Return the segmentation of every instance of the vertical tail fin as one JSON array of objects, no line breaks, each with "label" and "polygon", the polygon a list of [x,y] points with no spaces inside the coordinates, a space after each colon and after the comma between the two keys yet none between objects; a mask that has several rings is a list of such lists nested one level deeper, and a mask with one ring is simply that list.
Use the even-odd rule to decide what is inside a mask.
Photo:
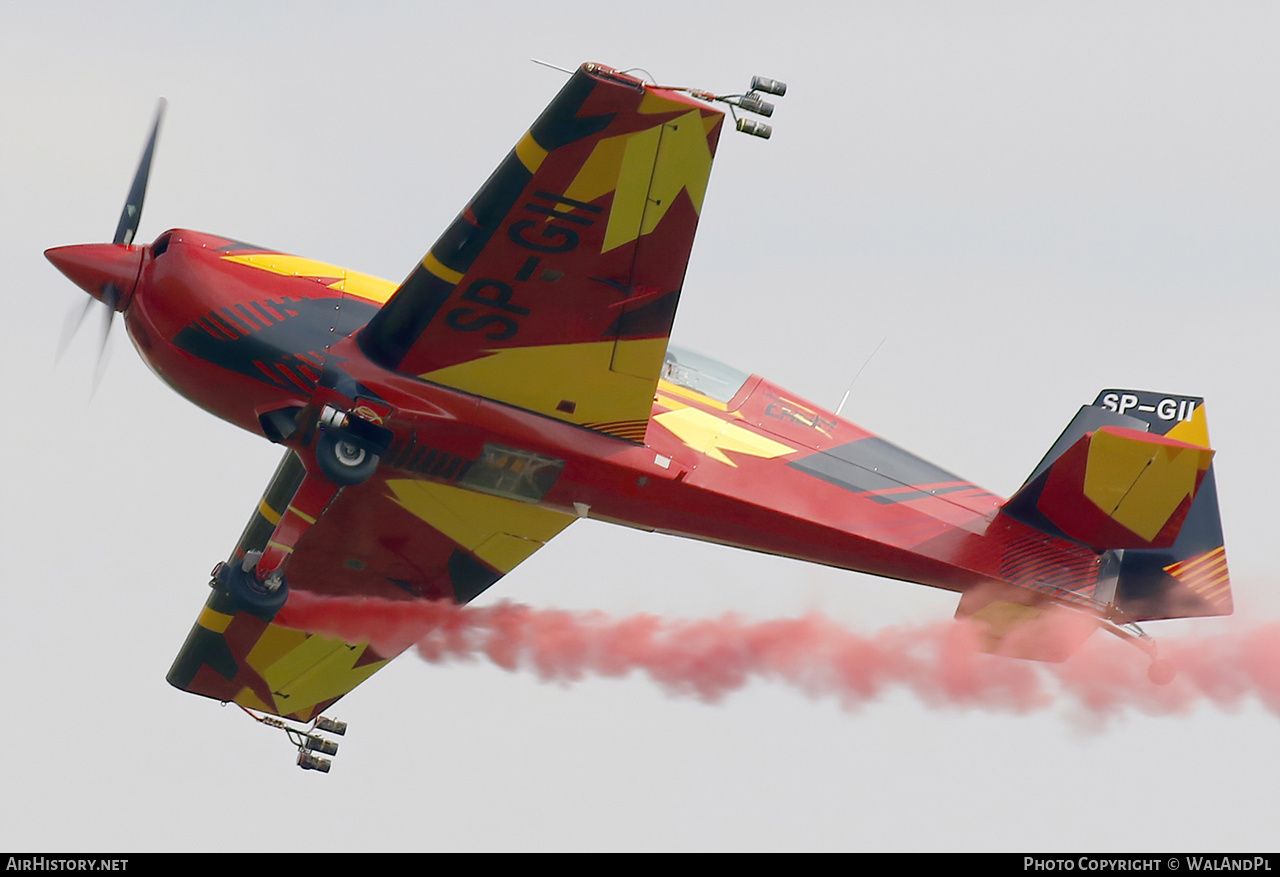
[{"label": "vertical tail fin", "polygon": [[1127,621],[1231,614],[1232,603],[1204,405],[1202,398],[1127,390],[1103,390],[1092,405],[1082,408],[1024,485],[1004,506],[1001,512],[1043,531],[1082,543],[1107,556],[1114,575],[1099,583],[1096,598],[1113,605]]}]

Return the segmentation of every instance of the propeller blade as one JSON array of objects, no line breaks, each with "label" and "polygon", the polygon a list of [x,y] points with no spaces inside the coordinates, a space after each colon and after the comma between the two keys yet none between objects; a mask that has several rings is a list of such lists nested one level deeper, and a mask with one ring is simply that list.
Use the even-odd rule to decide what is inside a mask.
[{"label": "propeller blade", "polygon": [[[103,344],[100,350],[95,367],[93,380],[90,392],[90,399],[94,398],[105,374],[106,369],[106,365],[109,360],[109,350],[106,345],[107,335],[104,331],[103,340]],[[108,332],[110,323],[108,321]]]},{"label": "propeller blade", "polygon": [[71,310],[67,316],[56,354],[55,363],[60,362],[83,321],[94,303],[94,299],[86,297],[83,304],[80,308]]},{"label": "propeller blade", "polygon": [[162,98],[159,103],[150,136],[129,191],[112,243],[130,245],[137,232],[151,164],[162,118],[167,102]]},{"label": "propeller blade", "polygon": [[95,394],[105,372],[105,367],[108,357],[108,344],[115,315],[115,308],[121,294],[120,288],[113,283],[108,283],[102,289],[102,304],[106,305],[100,343],[91,393],[91,397]]}]

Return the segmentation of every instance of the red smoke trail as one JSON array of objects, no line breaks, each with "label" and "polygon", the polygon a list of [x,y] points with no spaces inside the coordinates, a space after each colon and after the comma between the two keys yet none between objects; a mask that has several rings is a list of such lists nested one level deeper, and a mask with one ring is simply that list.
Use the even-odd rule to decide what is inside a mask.
[{"label": "red smoke trail", "polygon": [[813,697],[833,696],[849,709],[896,690],[908,690],[928,705],[1024,713],[1057,705],[1075,705],[1080,718],[1096,722],[1130,709],[1154,715],[1182,713],[1205,703],[1233,709],[1254,698],[1280,716],[1280,622],[1233,634],[1160,640],[1161,657],[1178,671],[1173,683],[1160,687],[1147,680],[1147,656],[1117,639],[1099,634],[1063,664],[1046,664],[990,656],[980,651],[975,629],[951,620],[932,625],[888,628],[872,635],[858,634],[819,615],[751,623],[732,616],[706,620],[676,621],[645,615],[614,619],[599,613],[540,610],[508,603],[478,609],[437,603],[318,597],[295,591],[276,621],[297,628],[336,635],[350,642],[368,640],[381,654],[395,654],[415,644],[421,657],[433,664],[484,657],[509,671],[531,670],[545,681],[569,682],[589,676],[622,677],[638,669],[672,692],[714,701],[756,679],[782,681]]}]

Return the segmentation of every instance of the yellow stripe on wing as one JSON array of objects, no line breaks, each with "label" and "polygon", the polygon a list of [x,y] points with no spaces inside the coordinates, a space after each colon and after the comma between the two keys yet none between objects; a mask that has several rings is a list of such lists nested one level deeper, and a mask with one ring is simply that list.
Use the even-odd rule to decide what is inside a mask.
[{"label": "yellow stripe on wing", "polygon": [[265,499],[259,502],[258,511],[268,522],[274,526],[278,525],[282,516],[278,513],[267,504]]},{"label": "yellow stripe on wing", "polygon": [[540,146],[533,137],[532,132],[528,132],[515,147],[515,153],[523,165],[532,173],[537,171],[549,153],[546,149]]},{"label": "yellow stripe on wing", "polygon": [[449,268],[442,263],[429,251],[424,257],[422,261],[422,265],[428,272],[449,283],[455,285],[463,279],[464,274]]},{"label": "yellow stripe on wing", "polygon": [[223,633],[228,627],[234,616],[221,613],[211,609],[206,606],[202,611],[198,617],[197,622],[200,626],[216,633]]}]

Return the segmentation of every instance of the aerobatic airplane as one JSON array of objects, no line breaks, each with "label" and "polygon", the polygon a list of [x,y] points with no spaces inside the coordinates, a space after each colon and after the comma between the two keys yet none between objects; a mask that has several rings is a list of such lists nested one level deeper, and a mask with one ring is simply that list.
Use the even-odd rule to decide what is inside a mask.
[{"label": "aerobatic airplane", "polygon": [[[757,77],[746,94],[728,95],[657,86],[598,64],[582,65],[402,284],[215,235],[175,228],[148,245],[133,244],[160,122],[158,114],[112,243],[50,248],[49,261],[123,320],[139,355],[176,391],[218,417],[285,447],[284,458],[228,560],[215,566],[209,597],[167,677],[175,687],[240,706],[290,733],[303,767],[327,770],[335,745],[313,731],[342,729],[320,713],[395,656],[365,644],[289,627],[276,620],[292,593],[410,601],[471,601],[580,517],[589,517],[947,589],[960,594],[957,616],[978,621],[989,652],[1059,661],[1099,626],[1145,648],[1161,676],[1152,641],[1136,625],[1144,620],[1229,614],[1232,606],[1203,401],[1199,397],[1115,389],[1082,408],[1015,496],[1006,501],[771,383],[667,343],[727,106],[739,130],[767,138],[770,127],[736,112],[771,113],[763,94],[782,95],[783,83]],[[1080,635],[1065,639],[1045,623],[1063,610],[1086,622]]]}]

